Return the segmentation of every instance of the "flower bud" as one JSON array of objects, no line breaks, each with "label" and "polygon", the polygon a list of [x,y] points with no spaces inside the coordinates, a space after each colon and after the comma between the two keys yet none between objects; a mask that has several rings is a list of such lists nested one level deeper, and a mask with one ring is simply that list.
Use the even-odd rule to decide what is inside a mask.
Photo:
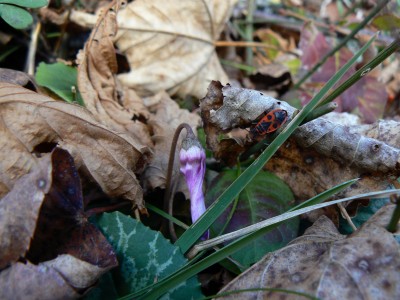
[{"label": "flower bud", "polygon": [[[205,172],[205,159],[206,157],[205,152],[200,143],[194,135],[193,133],[188,133],[187,137],[182,141],[182,145],[180,153],[180,171],[184,174],[190,195],[191,205],[191,215],[193,224],[206,210],[204,200],[203,187],[203,183]],[[206,239],[208,238],[208,231],[206,235],[202,237]]]}]

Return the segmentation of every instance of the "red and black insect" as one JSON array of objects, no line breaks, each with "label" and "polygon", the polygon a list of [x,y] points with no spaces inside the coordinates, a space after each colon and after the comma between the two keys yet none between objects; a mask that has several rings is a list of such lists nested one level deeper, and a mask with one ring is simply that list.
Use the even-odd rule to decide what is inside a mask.
[{"label": "red and black insect", "polygon": [[261,136],[275,131],[279,128],[287,121],[288,115],[287,111],[282,109],[276,109],[267,113],[254,127],[250,129],[250,133],[254,136]]}]

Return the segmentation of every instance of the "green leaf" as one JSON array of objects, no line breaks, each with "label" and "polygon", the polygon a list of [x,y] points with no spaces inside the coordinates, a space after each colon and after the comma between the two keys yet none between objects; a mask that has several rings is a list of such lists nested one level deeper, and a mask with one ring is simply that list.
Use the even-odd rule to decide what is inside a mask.
[{"label": "green leaf", "polygon": [[[38,67],[35,76],[35,78],[38,84],[47,88],[69,103],[77,103],[84,106],[83,100],[77,88],[77,72],[76,68],[71,67],[61,63],[48,64],[41,62]],[[74,94],[72,90],[74,86],[76,91]]]},{"label": "green leaf", "polygon": [[[225,232],[231,232],[239,229],[273,217],[285,212],[290,209],[290,204],[294,202],[294,197],[289,187],[277,176],[267,171],[260,171],[239,195],[232,218],[227,217],[231,211],[233,204],[221,215],[211,227],[211,233],[220,233],[225,226],[226,222],[228,222]],[[290,221],[280,225],[263,236],[257,239],[232,255],[232,258],[237,261],[246,269],[252,264],[259,260],[267,253],[283,247],[294,238],[297,236],[299,219],[295,218]],[[237,170],[227,170],[215,178],[211,184],[207,192],[206,201],[207,205],[211,204],[237,177]]]},{"label": "green leaf", "polygon": [[33,20],[33,19],[29,12],[22,8],[16,6],[5,4],[0,4],[0,17],[11,26],[17,29],[24,29],[28,27],[32,24]]},{"label": "green leaf", "polygon": [[378,16],[373,20],[372,24],[378,27],[378,29],[383,30],[394,30],[399,28],[400,26],[400,18],[397,16],[393,14],[385,14],[383,15]]},{"label": "green leaf", "polygon": [[[179,248],[173,245],[158,232],[150,229],[134,219],[119,212],[113,213],[106,213],[97,218],[97,224],[116,252],[118,259],[119,267],[112,271],[112,276],[115,287],[120,297],[135,292],[161,279],[166,277],[188,262],[181,252]],[[199,284],[195,277],[193,277],[173,288],[165,295],[166,299],[198,299],[203,297],[200,288]]]},{"label": "green leaf", "polygon": [[49,1],[45,0],[0,0],[0,3],[10,4],[22,7],[29,8],[39,8],[47,5]]}]

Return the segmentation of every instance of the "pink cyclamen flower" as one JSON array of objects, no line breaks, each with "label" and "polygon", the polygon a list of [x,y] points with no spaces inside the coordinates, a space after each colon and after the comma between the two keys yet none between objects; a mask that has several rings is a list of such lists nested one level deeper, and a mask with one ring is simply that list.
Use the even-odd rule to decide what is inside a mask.
[{"label": "pink cyclamen flower", "polygon": [[[206,168],[205,165],[205,159],[206,157],[205,152],[200,143],[194,135],[195,134],[189,134],[182,142],[182,147],[180,153],[180,171],[184,174],[190,195],[191,205],[191,216],[193,224],[206,210],[205,206],[203,190],[203,182]],[[208,238],[208,232],[207,235],[202,237]]]}]

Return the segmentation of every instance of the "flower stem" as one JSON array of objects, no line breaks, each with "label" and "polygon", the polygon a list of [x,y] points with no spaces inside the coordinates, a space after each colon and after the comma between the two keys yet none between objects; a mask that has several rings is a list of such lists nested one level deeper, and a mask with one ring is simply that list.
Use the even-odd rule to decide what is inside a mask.
[{"label": "flower stem", "polygon": [[[166,188],[164,196],[164,210],[168,212],[169,215],[173,216],[173,203],[174,195],[171,195],[171,188],[172,174],[174,163],[176,148],[177,143],[182,129],[186,129],[188,135],[193,134],[192,128],[187,123],[183,123],[178,126],[176,130],[173,138],[169,155],[169,159],[168,164],[166,180],[165,186]],[[171,239],[174,243],[177,239],[176,232],[175,233],[174,225],[172,221],[168,221],[169,232],[171,236]]]}]

